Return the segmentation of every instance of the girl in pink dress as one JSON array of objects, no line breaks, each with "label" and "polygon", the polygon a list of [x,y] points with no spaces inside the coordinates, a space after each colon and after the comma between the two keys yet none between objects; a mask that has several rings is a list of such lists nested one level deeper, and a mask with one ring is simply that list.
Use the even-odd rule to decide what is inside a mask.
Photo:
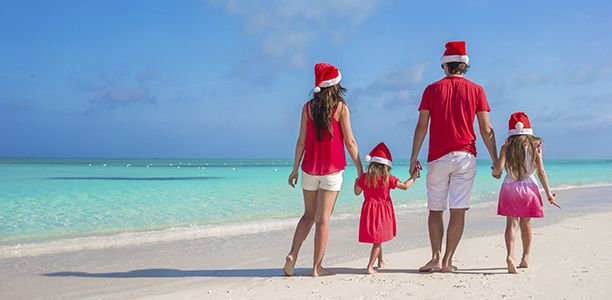
[{"label": "girl in pink dress", "polygon": [[509,273],[517,273],[514,261],[514,244],[516,228],[520,226],[523,248],[523,253],[519,268],[527,268],[529,258],[532,235],[530,219],[543,217],[543,205],[539,187],[535,177],[536,174],[543,187],[549,202],[554,203],[555,195],[551,192],[542,159],[541,138],[534,136],[528,116],[522,112],[516,112],[509,119],[509,136],[505,144],[501,147],[499,159],[493,168],[493,176],[499,179],[505,167],[506,175],[500,191],[497,214],[507,217],[505,233],[505,239],[507,251],[507,256],[506,260]]},{"label": "girl in pink dress", "polygon": [[367,172],[357,178],[355,182],[354,189],[355,194],[359,196],[363,190],[364,196],[364,200],[361,213],[359,231],[359,241],[365,243],[371,243],[373,244],[367,270],[368,275],[377,273],[374,269],[374,264],[377,259],[379,268],[383,267],[382,243],[393,239],[396,235],[396,222],[394,210],[390,195],[390,189],[399,188],[406,191],[414,182],[418,175],[418,171],[414,172],[409,179],[403,182],[389,173],[392,166],[392,159],[390,151],[385,144],[381,142],[364,159],[370,163],[367,169]]}]

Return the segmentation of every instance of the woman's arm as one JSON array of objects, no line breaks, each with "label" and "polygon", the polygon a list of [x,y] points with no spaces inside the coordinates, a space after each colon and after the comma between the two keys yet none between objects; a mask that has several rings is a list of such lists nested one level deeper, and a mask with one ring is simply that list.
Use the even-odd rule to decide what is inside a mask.
[{"label": "woman's arm", "polygon": [[429,123],[430,111],[428,110],[421,110],[419,113],[419,119],[415,128],[413,142],[412,147],[412,151],[410,163],[410,171],[409,169],[410,174],[413,174],[415,170],[419,152],[421,148],[428,130]]},{"label": "woman's arm", "polygon": [[339,119],[342,129],[344,137],[344,143],[346,147],[357,170],[357,177],[361,176],[363,173],[363,169],[361,161],[359,155],[358,147],[352,131],[350,120],[350,112],[347,105],[344,103],[342,109],[340,113],[340,119]]},{"label": "woman's arm", "polygon": [[498,179],[501,178],[502,173],[505,166],[506,155],[506,151],[507,147],[504,143],[501,148],[498,160],[494,163],[492,172],[492,176]]},{"label": "woman's arm", "polygon": [[539,179],[543,187],[546,194],[547,198],[550,202],[554,201],[555,197],[555,196],[551,191],[548,180],[546,171],[545,170],[543,162],[543,157],[542,152],[540,148],[538,148],[536,152],[536,172]]},{"label": "woman's arm", "polygon": [[302,110],[300,127],[299,134],[295,149],[294,162],[292,171],[289,176],[288,181],[290,186],[294,188],[297,183],[298,177],[298,172],[301,160],[304,152],[306,135],[307,123],[307,119],[305,107]]}]

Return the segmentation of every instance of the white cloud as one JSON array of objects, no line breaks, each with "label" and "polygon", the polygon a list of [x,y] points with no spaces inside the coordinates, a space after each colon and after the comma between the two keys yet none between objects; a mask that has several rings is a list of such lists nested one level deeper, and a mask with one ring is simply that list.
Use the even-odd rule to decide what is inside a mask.
[{"label": "white cloud", "polygon": [[[230,0],[226,1],[212,0],[212,4],[223,6],[227,12],[240,16],[244,22],[244,29],[247,35],[259,41],[258,54],[275,64],[277,68],[291,67],[296,69],[307,67],[309,60],[309,44],[316,42],[341,42],[349,32],[366,19],[374,12],[381,2],[373,0],[292,0],[248,1]],[[255,63],[253,59],[248,59],[245,61]]]}]

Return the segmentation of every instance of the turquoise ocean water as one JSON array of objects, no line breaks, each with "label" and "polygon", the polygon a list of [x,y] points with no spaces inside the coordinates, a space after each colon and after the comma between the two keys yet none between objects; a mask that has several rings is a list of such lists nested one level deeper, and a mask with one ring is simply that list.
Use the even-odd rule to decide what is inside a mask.
[{"label": "turquoise ocean water", "polygon": [[[291,189],[286,182],[292,164],[290,160],[190,159],[0,159],[0,249],[14,249],[24,244],[47,243],[65,239],[106,237],[105,244],[120,240],[108,237],[122,237],[132,242],[149,238],[152,232],[163,232],[154,239],[161,240],[178,236],[206,236],[213,233],[224,234],[269,230],[283,226],[292,226],[303,209],[301,189]],[[612,161],[596,160],[550,160],[545,162],[552,186],[558,190],[587,186],[612,185]],[[490,161],[479,161],[473,203],[495,202],[501,181],[494,180],[490,175]],[[345,174],[343,187],[335,209],[334,215],[359,215],[362,198],[352,195],[353,181],[356,175],[354,167],[349,165]],[[392,196],[396,209],[423,209],[426,197],[424,174],[409,191],[393,191]],[[407,160],[396,160],[392,174],[405,179],[408,175]]]}]

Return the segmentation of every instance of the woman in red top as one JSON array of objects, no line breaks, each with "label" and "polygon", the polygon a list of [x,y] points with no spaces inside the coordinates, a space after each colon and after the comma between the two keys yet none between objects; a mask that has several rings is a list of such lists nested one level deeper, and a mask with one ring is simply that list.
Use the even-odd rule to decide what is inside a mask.
[{"label": "woman in red top", "polygon": [[302,112],[300,130],[295,152],[294,166],[288,180],[290,186],[295,187],[298,177],[298,168],[302,160],[302,186],[304,198],[305,211],[297,225],[294,235],[291,249],[286,258],[284,269],[284,274],[291,277],[294,273],[294,267],[302,244],[308,235],[313,225],[316,224],[314,247],[313,269],[312,276],[316,277],[329,273],[321,266],[328,238],[329,228],[329,220],[342,183],[342,178],[346,163],[344,148],[345,145],[356,167],[358,176],[363,173],[357,145],[351,129],[350,118],[350,113],[343,97],[345,89],[340,86],[341,74],[337,68],[329,64],[320,63],[315,65],[315,85],[313,98],[305,104]]}]

